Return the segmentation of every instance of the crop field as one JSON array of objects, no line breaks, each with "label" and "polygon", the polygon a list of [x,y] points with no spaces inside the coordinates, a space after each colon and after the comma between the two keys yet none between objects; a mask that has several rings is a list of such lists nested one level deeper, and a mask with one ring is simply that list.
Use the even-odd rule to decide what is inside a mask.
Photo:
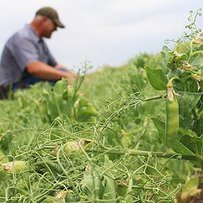
[{"label": "crop field", "polygon": [[178,39],[165,44],[161,52],[154,55],[143,53],[137,56],[121,67],[106,67],[93,73],[85,74],[90,65],[84,63],[80,71],[80,78],[72,85],[68,85],[65,79],[58,81],[54,86],[47,83],[39,83],[26,90],[18,90],[11,99],[0,101],[0,202],[11,203],[63,203],[67,202],[76,203],[161,203],[189,203],[202,202],[203,196],[203,175],[202,171],[203,165],[203,55],[203,33],[195,24],[196,18],[203,13],[201,9],[195,13],[191,13],[188,32]]}]

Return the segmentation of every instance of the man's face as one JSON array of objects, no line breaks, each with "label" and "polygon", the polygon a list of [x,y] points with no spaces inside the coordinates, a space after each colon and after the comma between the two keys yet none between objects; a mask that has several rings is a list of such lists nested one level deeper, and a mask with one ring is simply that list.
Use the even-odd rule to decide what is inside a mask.
[{"label": "man's face", "polygon": [[46,17],[44,17],[41,24],[41,35],[46,38],[51,38],[53,32],[57,30],[57,27],[53,21]]}]

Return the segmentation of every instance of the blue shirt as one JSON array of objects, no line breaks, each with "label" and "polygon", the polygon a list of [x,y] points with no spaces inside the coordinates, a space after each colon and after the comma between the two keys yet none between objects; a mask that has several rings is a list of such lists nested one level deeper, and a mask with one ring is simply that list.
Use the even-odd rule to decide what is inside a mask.
[{"label": "blue shirt", "polygon": [[0,86],[4,86],[5,87],[10,85],[21,80],[23,73],[25,70],[27,65],[33,62],[38,61],[43,62],[53,67],[57,65],[56,61],[49,50],[44,40],[43,39],[38,37],[35,32],[30,25],[26,25],[25,27],[10,37],[4,47],[0,63]]}]

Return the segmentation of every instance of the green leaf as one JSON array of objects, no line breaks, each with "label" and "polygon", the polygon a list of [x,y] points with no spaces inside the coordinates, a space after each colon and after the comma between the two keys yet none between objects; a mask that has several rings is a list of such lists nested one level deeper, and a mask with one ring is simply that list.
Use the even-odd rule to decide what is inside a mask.
[{"label": "green leaf", "polygon": [[193,190],[198,188],[199,182],[199,178],[198,177],[194,177],[190,179],[183,188],[183,190],[181,191],[185,192],[189,192]]},{"label": "green leaf", "polygon": [[203,127],[202,129],[203,123],[203,118],[198,118],[200,119],[196,119],[193,124],[193,129],[197,134],[199,136],[203,135]]},{"label": "green leaf", "polygon": [[197,137],[197,134],[193,131],[189,129],[181,128],[180,126],[179,131],[182,135],[189,135],[191,137]]},{"label": "green leaf", "polygon": [[182,53],[188,53],[190,50],[190,44],[191,43],[187,42],[182,43],[184,42],[179,42],[178,44],[177,42],[176,48],[177,52]]},{"label": "green leaf", "polygon": [[162,141],[162,142],[166,144],[165,128],[165,123],[158,118],[156,117],[152,118],[151,118],[158,132],[159,136]]},{"label": "green leaf", "polygon": [[67,80],[66,79],[62,79],[62,80],[57,81],[55,85],[54,86],[53,91],[54,93],[60,95],[61,97],[64,93],[65,92],[67,91]]},{"label": "green leaf", "polygon": [[149,67],[146,67],[147,76],[150,83],[154,89],[159,90],[166,90],[167,80],[167,79],[164,73],[161,69],[153,69]]},{"label": "green leaf", "polygon": [[190,200],[197,196],[199,196],[199,193],[200,195],[202,190],[199,187],[198,189],[199,183],[199,179],[198,177],[194,177],[190,179],[185,185],[182,189],[181,193],[180,194],[180,201],[177,202],[191,202]]},{"label": "green leaf", "polygon": [[84,122],[91,121],[93,117],[97,116],[98,114],[98,113],[95,107],[85,98],[80,98],[79,100],[78,98],[78,103],[76,107],[75,105],[75,109],[77,109],[77,119],[80,121]]},{"label": "green leaf", "polygon": [[203,63],[203,53],[199,53],[201,54],[197,54],[191,57],[189,63],[193,66],[197,68],[201,68]]},{"label": "green leaf", "polygon": [[111,128],[106,128],[104,132],[104,135],[106,138],[107,143],[112,146],[116,146],[121,145],[121,144],[120,140],[121,141],[117,131]]},{"label": "green leaf", "polygon": [[170,50],[167,46],[163,46],[161,53],[164,59],[165,59],[166,65],[171,62],[172,54]]},{"label": "green leaf", "polygon": [[[114,203],[118,202],[116,200],[116,195],[115,182],[113,177],[110,177],[106,175],[104,175],[104,179],[103,182],[105,182],[104,185],[105,189],[103,194],[103,198],[101,199],[106,200],[105,202],[108,203]],[[110,201],[107,201],[108,199]]]},{"label": "green leaf", "polygon": [[188,135],[184,135],[180,140],[181,143],[196,155],[202,156],[203,154],[202,150],[203,146],[202,137],[192,137]]},{"label": "green leaf", "polygon": [[184,145],[178,140],[173,140],[173,142],[169,143],[170,146],[175,152],[180,154],[181,155],[194,155],[194,153]]},{"label": "green leaf", "polygon": [[188,58],[187,54],[183,53],[179,53],[175,51],[174,54],[175,55],[175,59],[179,61],[183,60],[187,60]]},{"label": "green leaf", "polygon": [[180,127],[187,129],[191,128],[193,123],[192,113],[191,115],[191,113],[193,109],[194,109],[198,102],[201,96],[197,94],[184,93],[176,98],[178,98],[179,107],[180,121]]},{"label": "green leaf", "polygon": [[47,98],[46,102],[47,104],[47,112],[50,117],[52,121],[57,117],[59,116],[59,113],[56,106],[54,97],[52,96],[54,95],[50,95],[50,98]]},{"label": "green leaf", "polygon": [[95,173],[91,174],[84,174],[83,178],[81,182],[81,187],[83,192],[85,193],[90,197],[94,195],[98,198],[99,198],[99,192],[101,187],[100,186],[100,181],[101,183],[99,176]]}]

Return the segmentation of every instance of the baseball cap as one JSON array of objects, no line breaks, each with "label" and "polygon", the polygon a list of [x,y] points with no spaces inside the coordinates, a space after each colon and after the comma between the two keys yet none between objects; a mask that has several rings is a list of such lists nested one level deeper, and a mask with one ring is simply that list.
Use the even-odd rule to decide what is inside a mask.
[{"label": "baseball cap", "polygon": [[60,21],[59,16],[57,12],[54,8],[50,7],[44,7],[40,9],[36,12],[36,15],[46,16],[47,17],[54,22],[57,26],[61,28],[65,28],[65,25]]}]

